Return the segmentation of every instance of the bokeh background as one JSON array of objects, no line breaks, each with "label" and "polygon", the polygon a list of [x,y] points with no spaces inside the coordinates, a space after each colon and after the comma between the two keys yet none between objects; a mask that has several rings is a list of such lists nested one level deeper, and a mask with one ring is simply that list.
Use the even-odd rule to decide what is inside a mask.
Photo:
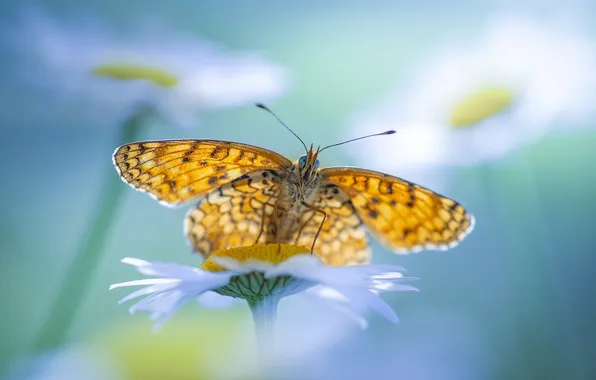
[{"label": "bokeh background", "polygon": [[[409,166],[392,152],[391,136],[333,148],[321,157],[322,165],[356,165],[377,170],[379,160],[386,162],[382,170],[407,178],[408,174],[465,204],[476,217],[476,229],[461,245],[447,252],[429,252],[408,256],[394,256],[374,241],[374,262],[403,265],[418,278],[419,294],[390,294],[385,297],[401,317],[398,326],[371,315],[368,331],[350,328],[327,344],[299,340],[310,331],[305,321],[318,319],[308,304],[281,305],[281,327],[298,332],[295,345],[305,349],[281,371],[286,378],[539,379],[596,379],[595,287],[596,135],[594,66],[588,66],[596,53],[595,2],[433,1],[304,1],[298,2],[110,1],[84,3],[68,0],[29,2],[6,0],[0,4],[1,59],[0,64],[0,159],[4,164],[0,197],[0,268],[2,319],[0,325],[0,373],[8,378],[211,378],[205,367],[234,368],[233,352],[253,350],[248,309],[242,305],[227,310],[207,310],[191,304],[153,335],[147,315],[131,315],[117,302],[125,293],[107,290],[110,284],[139,277],[118,261],[125,256],[176,261],[198,266],[199,258],[192,256],[181,231],[185,208],[169,209],[117,181],[122,194],[102,237],[94,236],[93,221],[115,191],[111,155],[139,106],[164,98],[145,83],[137,90],[112,78],[92,77],[87,54],[97,51],[148,50],[152,53],[135,56],[148,66],[180,60],[182,69],[218,64],[210,54],[228,54],[230,75],[243,70],[246,52],[266,67],[263,76],[279,82],[262,87],[252,78],[243,97],[227,102],[243,77],[221,84],[228,87],[189,99],[186,109],[199,111],[180,118],[170,109],[187,100],[184,92],[168,97],[161,116],[142,119],[135,136],[140,139],[211,138],[240,141],[272,149],[296,159],[302,152],[300,143],[268,115],[250,104],[262,99],[306,141],[324,145],[359,135],[359,121],[373,113],[379,130],[405,127],[375,108],[394,108],[419,86],[408,81],[426,67],[442,66],[435,53],[481,48],[483,31],[498,17],[514,17],[548,31],[546,39],[574,35],[580,63],[553,42],[563,69],[545,77],[544,91],[556,92],[568,82],[558,74],[573,73],[584,86],[565,93],[565,104],[587,104],[577,115],[539,107],[533,111],[550,115],[538,121],[541,133],[488,160],[478,160],[472,153],[464,165]],[[82,247],[91,234],[98,259],[73,282],[65,283],[74,263],[79,263]],[[72,320],[60,321],[59,292],[78,307]],[[502,117],[503,134],[523,133],[525,124]],[[62,324],[69,328],[63,337],[46,330]],[[215,378],[251,378],[222,370]],[[217,47],[202,55],[198,51],[207,41]],[[411,150],[424,149],[425,139],[409,144]],[[437,92],[449,84],[436,82]],[[58,314],[50,328],[45,321]],[[543,65],[536,56],[536,72]],[[473,152],[484,146],[466,146]]]}]

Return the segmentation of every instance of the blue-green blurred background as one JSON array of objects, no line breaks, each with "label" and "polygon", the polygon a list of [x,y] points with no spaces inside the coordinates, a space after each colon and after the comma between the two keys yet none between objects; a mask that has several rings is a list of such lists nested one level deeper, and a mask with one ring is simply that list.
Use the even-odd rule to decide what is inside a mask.
[{"label": "blue-green blurred background", "polygon": [[[596,379],[596,305],[594,298],[596,183],[596,130],[588,128],[570,133],[553,133],[495,163],[457,170],[444,192],[465,204],[476,215],[477,228],[459,247],[447,252],[429,252],[405,257],[392,255],[374,242],[374,261],[406,266],[410,275],[419,277],[419,294],[390,294],[385,297],[397,311],[401,321],[397,327],[371,315],[371,327],[365,332],[356,332],[304,362],[296,363],[294,378],[535,379]],[[447,42],[476,33],[490,15],[504,10],[542,17],[553,11],[555,3],[478,1],[444,2],[361,1],[293,2],[259,1],[108,1],[84,3],[67,0],[34,3],[60,22],[69,23],[83,13],[93,15],[123,34],[140,18],[147,17],[234,49],[265,52],[270,59],[290,70],[295,78],[295,89],[269,105],[308,142],[327,144],[347,137],[346,125],[349,115],[383,95],[427,52]],[[0,279],[1,285],[0,368],[3,373],[32,355],[31,348],[47,316],[51,314],[56,293],[88,227],[106,179],[117,175],[110,162],[120,126],[97,117],[90,104],[57,107],[52,101],[52,92],[35,86],[20,69],[16,52],[6,40],[19,41],[19,35],[6,32],[24,9],[21,1],[7,0],[0,4],[3,41],[0,68],[0,162],[4,163],[0,197]],[[185,208],[169,209],[126,187],[101,255],[64,344],[94,345],[123,326],[143,326],[131,339],[152,339],[147,315],[129,316],[125,308],[115,303],[124,293],[107,292],[109,284],[136,278],[131,269],[119,263],[120,258],[130,256],[198,264],[183,239],[182,224]],[[268,114],[249,106],[202,113],[198,127],[184,130],[155,119],[143,132],[142,139],[197,137],[236,140],[273,149],[294,159],[301,154],[301,145]],[[348,151],[359,147],[356,143],[327,152],[321,165],[357,164]],[[596,18],[595,4],[577,3],[571,11]],[[201,327],[200,308],[183,311]],[[190,326],[187,320],[173,318],[168,324]],[[248,319],[248,313],[242,308],[231,312]],[[589,25],[590,36],[596,41],[596,25]],[[152,361],[149,351],[143,366]],[[564,128],[566,120],[556,121]]]}]

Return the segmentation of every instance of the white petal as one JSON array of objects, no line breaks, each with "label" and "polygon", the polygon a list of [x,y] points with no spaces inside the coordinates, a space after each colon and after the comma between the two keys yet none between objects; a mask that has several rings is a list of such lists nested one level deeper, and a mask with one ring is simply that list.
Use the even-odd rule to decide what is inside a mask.
[{"label": "white petal", "polygon": [[278,267],[275,271],[268,273],[268,276],[274,276],[287,275],[298,278],[322,284],[328,284],[330,280],[334,283],[341,283],[347,285],[354,285],[358,283],[362,284],[360,276],[355,276],[351,267],[339,267],[321,266],[319,267]]},{"label": "white petal", "polygon": [[[186,77],[184,81],[174,88],[176,96],[179,100],[184,100],[186,105],[194,105],[194,107],[210,108],[236,106],[261,101],[263,102],[279,96],[289,88],[289,77],[287,72],[262,60],[257,60],[247,56],[236,56],[235,61],[229,60],[225,62],[220,61],[213,65],[202,67],[194,73]],[[178,100],[177,104],[184,104]]]},{"label": "white petal", "polygon": [[147,311],[151,313],[152,320],[155,316],[167,313],[173,304],[183,297],[183,293],[178,289],[171,289],[170,291],[157,293],[152,294],[140,300],[128,308],[132,315],[138,311]]},{"label": "white petal", "polygon": [[226,285],[235,273],[227,271],[219,272],[209,272],[190,267],[167,263],[157,263],[136,259],[126,258],[125,263],[136,266],[142,272],[148,274],[164,273],[179,274],[181,278],[160,278],[136,280],[112,285],[110,289],[128,286],[149,285],[130,294],[122,299],[121,303],[146,295],[146,297],[136,303],[129,308],[129,312],[148,311],[152,320],[157,322],[156,329],[168,318],[189,300],[199,297],[203,293]]},{"label": "white petal", "polygon": [[153,285],[166,284],[173,284],[181,282],[179,279],[165,278],[160,278],[158,279],[146,279],[136,280],[125,282],[110,285],[109,290],[117,288],[133,286]]},{"label": "white petal", "polygon": [[354,288],[342,287],[344,288],[335,288],[340,292],[353,302],[359,303],[373,310],[393,323],[398,323],[399,321],[397,316],[391,307],[378,296],[370,291]]},{"label": "white petal", "polygon": [[391,277],[395,276],[399,277],[403,273],[408,272],[405,268],[401,266],[385,264],[370,264],[366,265],[360,265],[354,267],[360,268],[359,271],[373,275],[378,276],[391,276]]},{"label": "white petal", "polygon": [[282,275],[291,275],[291,273],[302,273],[303,270],[309,270],[309,268],[319,267],[323,265],[321,261],[317,256],[308,254],[302,254],[293,256],[286,260],[280,263],[280,264],[265,271],[265,277],[268,278],[276,277]]},{"label": "white petal", "polygon": [[265,272],[276,266],[275,264],[266,261],[253,259],[247,259],[241,263],[248,270],[252,270],[256,271]]},{"label": "white petal", "polygon": [[397,272],[386,272],[380,274],[372,275],[371,278],[375,280],[388,280],[404,278],[404,277],[403,273]]},{"label": "white petal", "polygon": [[354,322],[363,330],[367,329],[369,325],[368,322],[362,315],[355,312],[348,307],[344,305],[339,304],[335,303],[337,304],[332,304],[335,309],[340,311],[346,315]]},{"label": "white petal", "polygon": [[154,331],[157,331],[163,324],[169,318],[181,307],[193,297],[181,291],[171,291],[162,293],[149,297],[134,305],[129,309],[131,314],[140,311],[149,311],[151,314],[150,319],[155,322]]},{"label": "white petal", "polygon": [[127,296],[118,301],[118,305],[124,303],[135,298],[153,293],[160,293],[169,290],[174,289],[177,285],[177,283],[170,284],[158,284],[150,286],[145,287],[131,293]]},{"label": "white petal", "polygon": [[[399,273],[403,268],[395,266],[395,267],[385,265],[381,266],[371,265],[362,265],[360,266],[336,267],[326,266],[310,267],[278,268],[278,275],[284,274],[326,285],[334,287],[338,285],[341,286],[356,286],[367,287],[373,285],[375,276],[395,277],[399,278],[401,276]],[[396,272],[387,272],[392,269]]]},{"label": "white petal", "polygon": [[384,281],[382,282],[376,282],[369,288],[372,289],[382,291],[414,291],[418,292],[420,290],[413,286],[401,283],[397,283],[393,282]]},{"label": "white petal", "polygon": [[138,271],[143,274],[149,276],[160,277],[183,278],[188,277],[192,278],[202,271],[194,267],[167,262],[153,261],[147,261],[135,258],[128,257],[122,260],[123,263],[135,266]]},{"label": "white petal", "polygon": [[231,271],[239,273],[247,273],[251,271],[251,269],[246,267],[243,263],[230,257],[216,256],[209,258],[217,264]]},{"label": "white petal", "polygon": [[140,267],[151,264],[148,261],[136,258],[130,257],[126,257],[121,260],[122,263],[132,265],[138,267]]},{"label": "white petal", "polygon": [[224,296],[211,291],[207,291],[196,298],[197,302],[202,306],[210,308],[226,308],[243,302],[243,300],[227,296]]},{"label": "white petal", "polygon": [[360,325],[364,329],[369,325],[362,315],[370,308],[374,310],[384,317],[393,322],[397,322],[397,317],[391,308],[375,294],[367,290],[351,288],[334,289],[326,286],[315,286],[305,293],[330,301],[335,308],[345,313]]},{"label": "white petal", "polygon": [[337,290],[333,288],[321,285],[318,285],[306,290],[305,292],[311,294],[320,298],[325,299],[336,302],[349,302],[349,299]]}]

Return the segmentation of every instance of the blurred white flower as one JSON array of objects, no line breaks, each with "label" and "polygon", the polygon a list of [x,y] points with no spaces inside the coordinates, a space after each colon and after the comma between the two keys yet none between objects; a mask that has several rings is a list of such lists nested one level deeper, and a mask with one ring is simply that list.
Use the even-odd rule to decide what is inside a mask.
[{"label": "blurred white flower", "polygon": [[[398,132],[392,137],[363,141],[367,146],[353,151],[361,163],[388,171],[400,171],[400,175],[430,168],[477,164],[502,157],[513,149],[538,139],[556,124],[571,126],[580,124],[595,116],[596,74],[596,46],[570,26],[552,25],[520,17],[496,17],[487,24],[485,30],[470,44],[447,46],[419,68],[408,83],[377,105],[361,111],[350,120],[353,135],[363,135],[391,128]],[[382,154],[369,154],[374,151]]]},{"label": "blurred white flower", "polygon": [[342,267],[325,266],[317,256],[308,254],[309,250],[304,247],[285,244],[259,244],[252,246],[223,250],[212,253],[199,268],[190,267],[171,263],[153,262],[132,258],[124,258],[122,262],[136,267],[140,273],[157,278],[137,280],[112,285],[110,289],[133,286],[145,286],[123,298],[121,303],[143,296],[147,296],[131,307],[129,312],[148,311],[158,327],[184,304],[208,292],[214,292],[224,296],[245,299],[251,307],[264,301],[273,299],[275,304],[283,297],[307,291],[311,294],[335,303],[361,323],[361,314],[370,309],[393,322],[397,322],[397,317],[393,311],[377,294],[383,291],[404,291],[417,289],[401,283],[410,279],[403,276],[401,267],[385,265],[369,265]]},{"label": "blurred white flower", "polygon": [[259,54],[227,51],[196,36],[168,30],[155,24],[138,28],[135,33],[117,33],[90,19],[85,19],[77,25],[69,25],[53,19],[38,10],[23,13],[17,24],[5,34],[13,40],[8,42],[16,49],[20,73],[35,84],[46,88],[51,96],[50,100],[60,100],[73,109],[82,101],[87,101],[103,117],[122,117],[123,113],[142,104],[152,104],[165,119],[179,125],[190,126],[197,123],[197,114],[204,109],[238,106],[275,99],[289,90],[290,76],[286,70]]},{"label": "blurred white flower", "polygon": [[[494,345],[474,317],[460,310],[438,307],[426,308],[420,304],[416,309],[408,310],[402,314],[408,325],[405,329],[385,329],[382,334],[362,334],[326,352],[322,352],[307,368],[300,365],[303,363],[293,363],[294,371],[301,369],[300,375],[305,379],[337,379],[386,378],[389,373],[400,373],[399,378],[433,380],[458,380],[489,379],[499,360]],[[374,351],[374,355],[365,355]]]}]

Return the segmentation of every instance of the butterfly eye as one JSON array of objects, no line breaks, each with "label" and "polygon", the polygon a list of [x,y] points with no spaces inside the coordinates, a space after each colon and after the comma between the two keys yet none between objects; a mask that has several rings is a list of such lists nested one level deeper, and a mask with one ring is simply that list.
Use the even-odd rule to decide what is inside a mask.
[{"label": "butterfly eye", "polygon": [[306,166],[307,159],[305,155],[304,155],[300,157],[298,162],[300,167],[303,168]]},{"label": "butterfly eye", "polygon": [[317,169],[319,166],[319,161],[317,158],[314,165],[314,169]]}]

